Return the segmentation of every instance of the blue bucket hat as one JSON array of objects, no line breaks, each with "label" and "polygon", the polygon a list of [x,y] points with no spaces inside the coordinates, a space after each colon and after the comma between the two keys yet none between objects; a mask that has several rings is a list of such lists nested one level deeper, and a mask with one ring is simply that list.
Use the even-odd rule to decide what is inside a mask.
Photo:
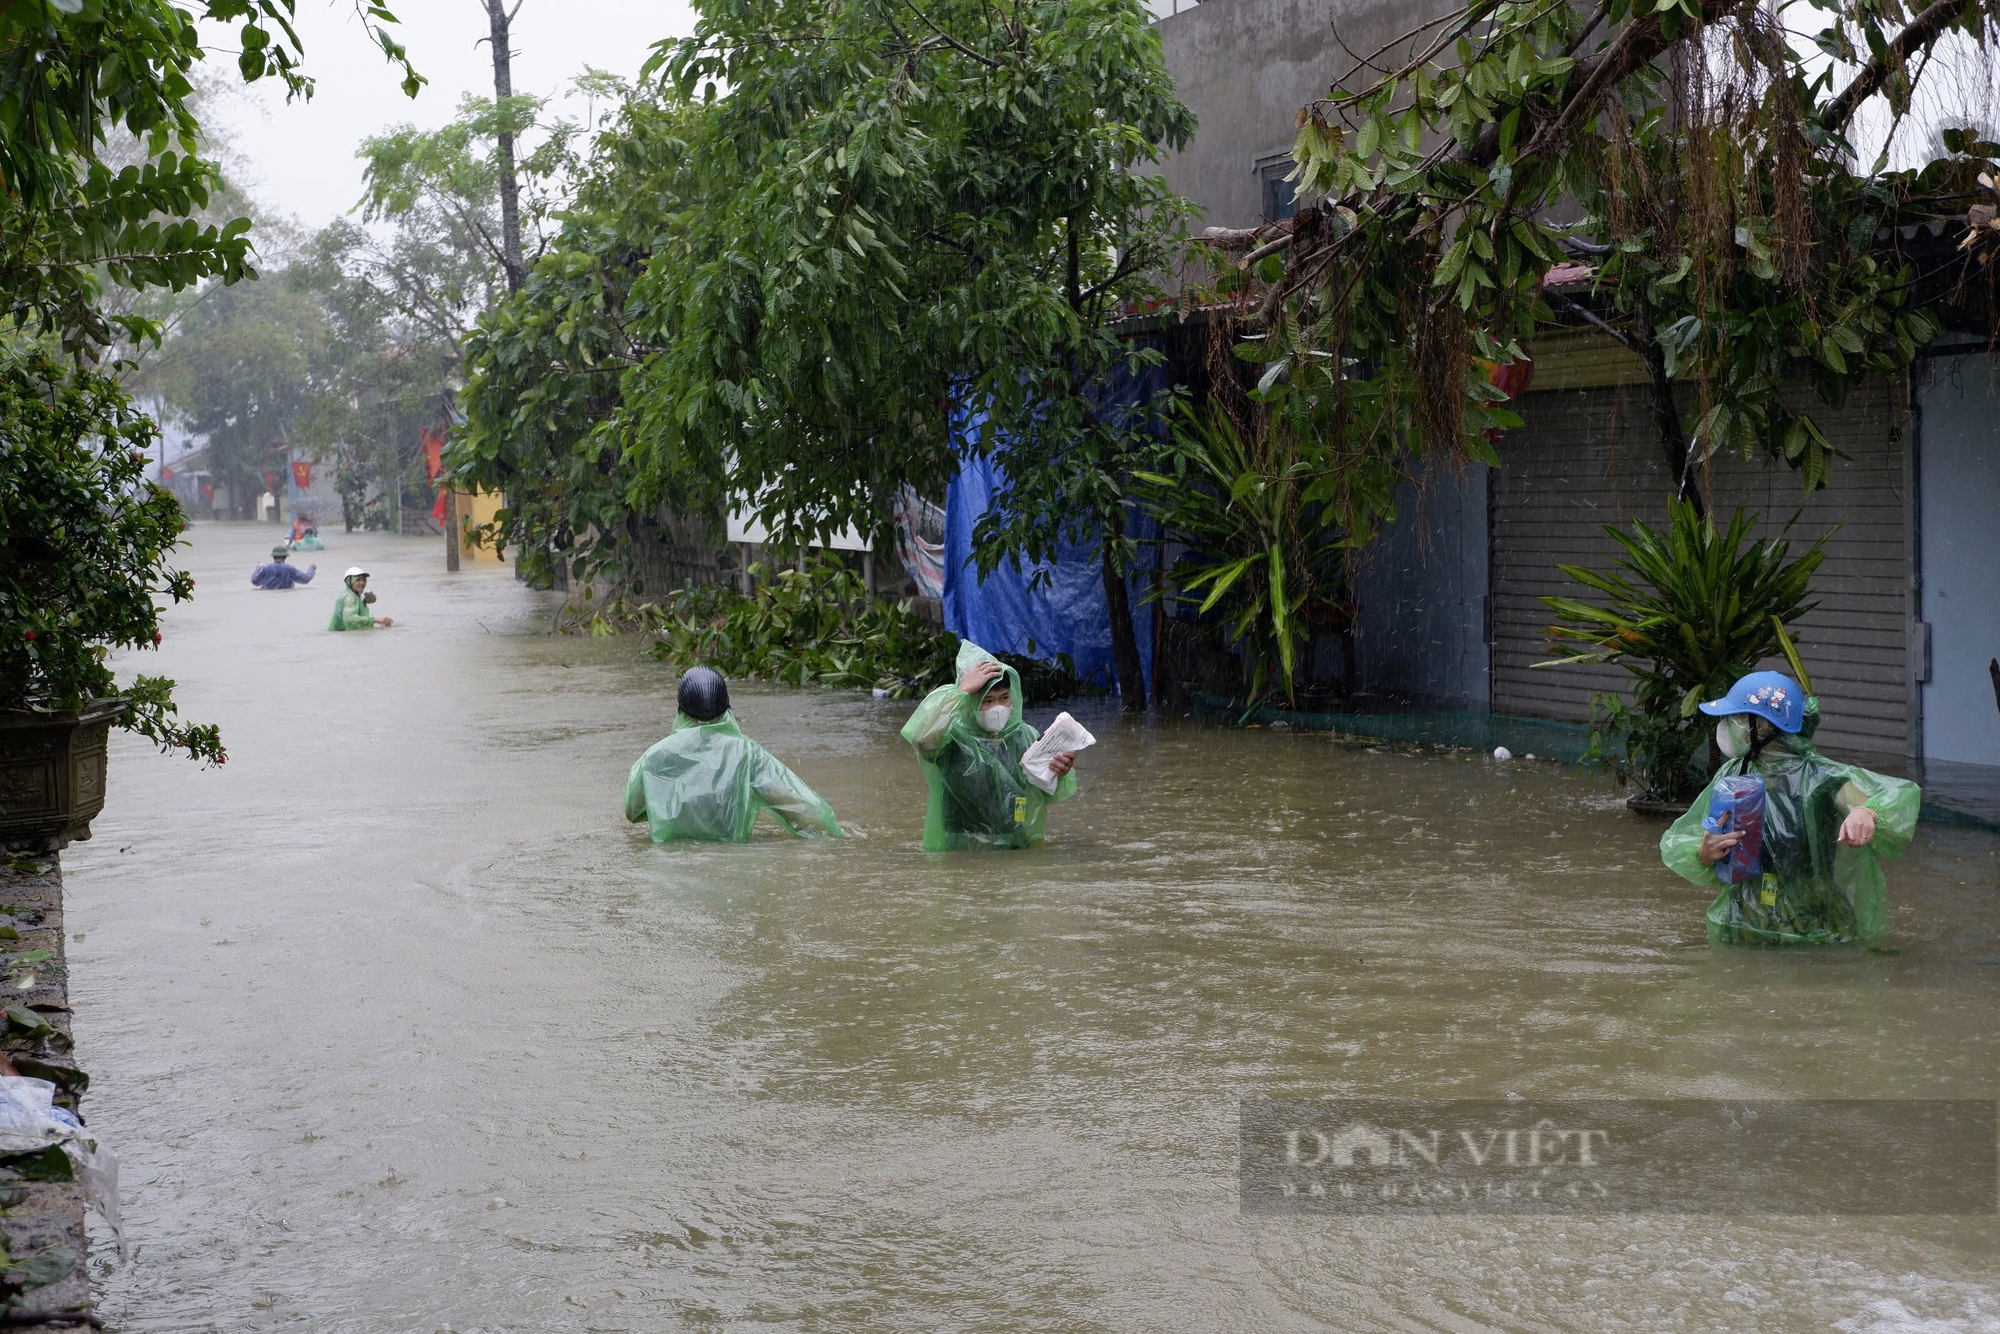
[{"label": "blue bucket hat", "polygon": [[1741,714],[1751,714],[1763,717],[1785,733],[1796,734],[1803,729],[1807,693],[1791,677],[1776,671],[1762,671],[1748,674],[1739,679],[1722,699],[1698,704],[1704,714],[1720,717]]}]

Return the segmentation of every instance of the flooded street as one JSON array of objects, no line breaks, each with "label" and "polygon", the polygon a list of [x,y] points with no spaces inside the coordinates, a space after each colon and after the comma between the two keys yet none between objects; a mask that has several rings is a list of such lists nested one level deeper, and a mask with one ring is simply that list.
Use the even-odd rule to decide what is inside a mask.
[{"label": "flooded street", "polygon": [[[333,532],[309,589],[259,593],[246,582],[274,527],[204,523],[192,530],[197,600],[168,614],[164,652],[122,665],[176,677],[185,716],[222,723],[230,763],[207,773],[119,736],[96,838],[65,853],[78,1059],[91,1072],[90,1125],[120,1152],[132,1262],[92,1261],[102,1314],[122,1331],[660,1331],[686,1329],[1045,1331],[2000,1331],[2000,1222],[1987,1218],[1254,1218],[1238,1212],[1239,1097],[1992,1097],[2000,1083],[2000,837],[1928,824],[1891,877],[1888,951],[1753,952],[1704,943],[1705,894],[1660,867],[1657,824],[1629,815],[1605,781],[1546,765],[1372,753],[1309,736],[1121,719],[1101,703],[1072,707],[1102,739],[1079,763],[1080,798],[1051,812],[1047,847],[1013,855],[922,854],[923,777],[897,731],[912,706],[849,693],[733,685],[739,722],[834,804],[853,839],[656,848],[619,810],[626,769],[672,723],[674,675],[633,640],[550,637],[554,601],[490,563],[446,576],[437,540]],[[326,634],[341,567],[367,564],[392,631]]]}]

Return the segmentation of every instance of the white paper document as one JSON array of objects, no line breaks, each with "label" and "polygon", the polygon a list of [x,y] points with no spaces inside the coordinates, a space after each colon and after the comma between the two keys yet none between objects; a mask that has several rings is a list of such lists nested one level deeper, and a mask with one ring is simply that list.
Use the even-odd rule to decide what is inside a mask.
[{"label": "white paper document", "polygon": [[1095,737],[1066,711],[1056,717],[1037,741],[1024,753],[1021,763],[1028,778],[1038,789],[1053,795],[1060,779],[1049,769],[1049,763],[1056,755],[1077,752],[1095,744]]}]

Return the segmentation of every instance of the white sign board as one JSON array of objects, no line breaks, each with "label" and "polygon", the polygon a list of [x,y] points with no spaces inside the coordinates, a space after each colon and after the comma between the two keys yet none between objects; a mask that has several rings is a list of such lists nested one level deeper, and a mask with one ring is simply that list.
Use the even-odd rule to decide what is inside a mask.
[{"label": "white sign board", "polygon": [[[765,525],[757,521],[749,511],[747,498],[738,496],[726,520],[726,535],[728,541],[762,544],[769,542],[769,532]],[[851,525],[843,531],[835,534],[827,545],[830,549],[869,552],[872,546]],[[816,542],[808,544],[816,547],[822,545]]]}]

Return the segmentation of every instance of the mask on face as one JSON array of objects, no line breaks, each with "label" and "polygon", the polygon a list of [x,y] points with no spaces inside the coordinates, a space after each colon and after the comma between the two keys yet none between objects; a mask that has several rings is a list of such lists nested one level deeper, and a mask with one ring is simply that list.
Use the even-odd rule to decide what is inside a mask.
[{"label": "mask on face", "polygon": [[1750,748],[1752,738],[1749,720],[1741,716],[1731,716],[1718,721],[1715,733],[1715,744],[1722,755],[1729,759],[1739,758],[1746,754]]},{"label": "mask on face", "polygon": [[978,715],[980,724],[987,733],[997,734],[1005,728],[1009,721],[1011,713],[1011,707],[1007,705],[992,705],[980,709]]}]

